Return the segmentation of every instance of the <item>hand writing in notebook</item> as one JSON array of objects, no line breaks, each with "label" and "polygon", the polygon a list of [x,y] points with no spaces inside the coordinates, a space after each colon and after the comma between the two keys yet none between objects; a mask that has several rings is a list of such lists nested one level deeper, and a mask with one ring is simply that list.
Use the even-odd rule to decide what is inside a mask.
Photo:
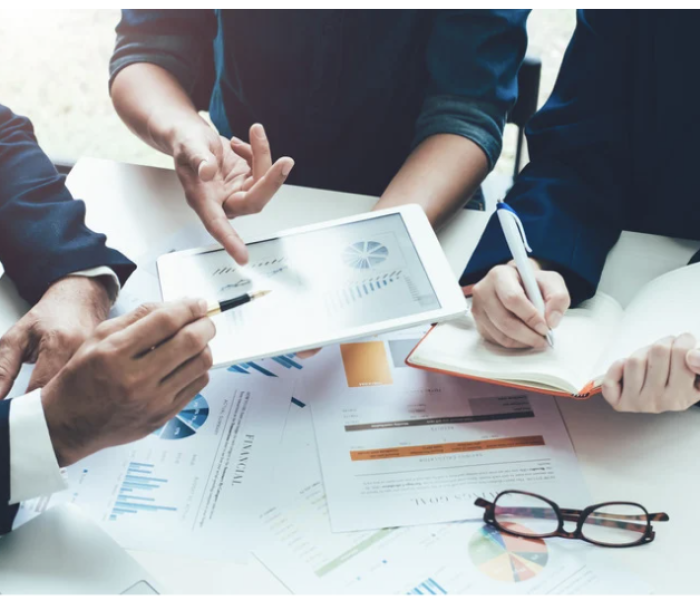
[{"label": "hand writing in notebook", "polygon": [[547,344],[545,337],[549,329],[555,329],[570,304],[570,296],[563,278],[556,272],[542,270],[538,262],[530,259],[535,269],[535,275],[545,302],[545,318],[540,314],[527,296],[517,270],[513,264],[495,266],[482,280],[475,284],[472,291],[473,297],[472,312],[479,332],[486,340],[507,348],[531,348],[544,349]]},{"label": "hand writing in notebook", "polygon": [[694,336],[686,333],[679,336],[668,336],[651,345],[636,351],[627,358],[614,362],[609,369],[602,384],[602,392],[606,400],[618,411],[656,413],[685,410],[700,401],[700,384],[697,378],[700,373],[700,351],[696,349],[696,340]]}]

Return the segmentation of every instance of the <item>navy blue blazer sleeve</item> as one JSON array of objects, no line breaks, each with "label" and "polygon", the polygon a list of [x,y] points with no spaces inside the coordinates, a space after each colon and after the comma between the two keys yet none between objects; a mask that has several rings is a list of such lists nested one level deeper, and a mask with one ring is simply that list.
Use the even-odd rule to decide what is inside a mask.
[{"label": "navy blue blazer sleeve", "polygon": [[10,494],[10,475],[9,471],[10,465],[9,416],[9,411],[11,403],[9,400],[0,400],[0,535],[9,532],[12,527],[12,523],[16,514],[18,507],[17,505],[9,506]]},{"label": "navy blue blazer sleeve", "polygon": [[21,296],[31,304],[35,304],[53,282],[73,272],[101,266],[110,267],[124,284],[135,267],[125,256],[107,247],[105,236],[89,230],[84,223],[85,203],[73,199],[64,182],[48,158],[39,147],[28,119],[14,114],[10,109],[0,105],[0,259],[8,275],[15,283]]},{"label": "navy blue blazer sleeve", "polygon": [[[574,304],[594,295],[607,254],[619,237],[622,224],[624,194],[630,154],[627,150],[629,119],[627,108],[631,99],[628,40],[632,32],[632,11],[587,11],[579,11],[576,30],[566,53],[553,93],[545,105],[532,120],[527,132],[531,161],[518,178],[506,200],[520,215],[535,258],[547,261],[565,277]],[[490,221],[460,281],[463,286],[477,282],[495,265],[507,262],[511,258],[495,215]]]}]

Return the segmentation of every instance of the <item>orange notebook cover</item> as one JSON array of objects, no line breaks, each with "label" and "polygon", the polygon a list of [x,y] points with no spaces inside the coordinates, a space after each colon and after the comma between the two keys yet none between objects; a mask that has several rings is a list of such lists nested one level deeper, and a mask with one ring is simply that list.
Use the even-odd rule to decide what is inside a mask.
[{"label": "orange notebook cover", "polygon": [[473,376],[458,372],[415,364],[410,361],[412,357],[421,345],[435,329],[436,325],[433,326],[411,352],[406,359],[406,364],[411,367],[442,374],[449,375],[499,385],[506,387],[561,397],[565,397],[580,400],[585,400],[600,392],[601,388],[599,386],[595,386],[593,381],[589,382],[578,394],[570,394],[566,392],[514,383],[509,381],[503,381],[496,379],[492,379]]}]

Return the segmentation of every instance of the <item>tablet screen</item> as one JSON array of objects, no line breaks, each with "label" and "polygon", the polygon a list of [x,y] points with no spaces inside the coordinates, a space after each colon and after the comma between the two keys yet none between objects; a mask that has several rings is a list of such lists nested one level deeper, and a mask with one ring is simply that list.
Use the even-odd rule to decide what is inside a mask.
[{"label": "tablet screen", "polygon": [[164,298],[169,299],[188,296],[204,297],[209,300],[226,300],[250,291],[271,290],[272,294],[216,317],[217,335],[212,346],[216,362],[231,354],[232,347],[244,345],[249,356],[259,347],[299,347],[311,339],[328,339],[345,330],[439,309],[440,304],[400,213],[375,218],[267,240],[248,245],[250,256],[248,265],[239,266],[223,250],[179,255],[177,260],[164,261],[159,268]]}]

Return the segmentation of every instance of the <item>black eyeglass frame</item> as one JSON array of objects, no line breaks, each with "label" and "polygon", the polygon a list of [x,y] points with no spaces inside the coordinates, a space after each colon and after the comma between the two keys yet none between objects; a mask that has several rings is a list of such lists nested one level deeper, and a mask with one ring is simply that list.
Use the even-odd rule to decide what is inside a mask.
[{"label": "black eyeglass frame", "polygon": [[[578,539],[597,546],[612,548],[623,548],[639,546],[652,542],[656,537],[651,522],[664,522],[669,521],[669,516],[665,513],[649,513],[645,507],[638,503],[623,501],[618,502],[614,501],[600,503],[586,507],[582,510],[564,509],[550,499],[540,495],[519,490],[506,490],[499,493],[492,502],[482,498],[477,498],[475,505],[485,508],[484,521],[503,533],[528,539],[540,539],[558,537],[568,539]],[[589,539],[583,533],[583,528],[589,516],[599,509],[609,505],[620,505],[633,506],[641,510],[646,516],[647,522],[645,530],[639,540],[623,544],[612,544]],[[506,494],[518,494],[536,498],[551,506],[554,510],[558,520],[557,528],[554,532],[543,534],[533,533],[529,534],[512,531],[500,525],[495,517],[495,508],[499,499]],[[564,529],[564,521],[577,523],[575,530],[569,532]],[[626,529],[624,526],[619,529]]]}]

